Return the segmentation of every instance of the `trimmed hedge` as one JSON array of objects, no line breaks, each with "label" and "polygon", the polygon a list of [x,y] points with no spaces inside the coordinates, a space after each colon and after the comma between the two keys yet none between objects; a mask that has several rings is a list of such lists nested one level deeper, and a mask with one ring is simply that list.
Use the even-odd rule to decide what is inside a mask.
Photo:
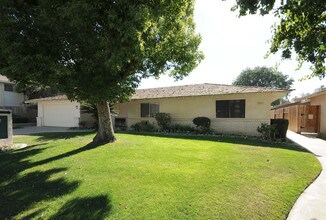
[{"label": "trimmed hedge", "polygon": [[209,129],[207,128],[211,128],[210,127],[211,122],[209,118],[205,117],[197,117],[193,119],[193,123],[195,124],[197,128],[199,127]]},{"label": "trimmed hedge", "polygon": [[289,121],[286,119],[271,119],[271,125],[274,125],[277,131],[276,134],[276,138],[285,140],[286,138],[286,133],[288,129]]}]

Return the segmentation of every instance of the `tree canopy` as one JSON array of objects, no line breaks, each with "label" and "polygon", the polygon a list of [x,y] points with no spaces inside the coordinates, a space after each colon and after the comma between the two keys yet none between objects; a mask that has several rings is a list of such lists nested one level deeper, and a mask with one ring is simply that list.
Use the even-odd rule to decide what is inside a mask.
[{"label": "tree canopy", "polygon": [[[279,72],[273,68],[261,67],[256,67],[254,68],[248,68],[242,71],[238,77],[234,80],[233,85],[255,86],[264,87],[279,88],[286,89],[290,89],[293,84],[294,80],[287,75],[285,75],[280,72]],[[285,99],[281,99],[272,103],[272,105],[276,105],[280,103],[280,102]]]},{"label": "tree canopy", "polygon": [[293,84],[294,80],[287,75],[285,75],[280,72],[279,72],[273,68],[263,67],[255,67],[253,68],[247,68],[241,72],[239,76],[234,80],[233,85],[257,86],[262,87],[280,88],[285,89],[290,89]]},{"label": "tree canopy", "polygon": [[[198,49],[201,39],[199,35],[195,34],[195,26],[193,20],[193,12],[194,8],[192,0],[165,1],[134,1],[70,0],[64,1],[60,0],[22,1],[3,0],[0,4],[0,72],[23,87],[36,86],[49,86],[65,93],[72,100],[84,101],[88,103],[101,104],[102,110],[99,110],[99,117],[109,110],[106,105],[107,102],[113,103],[127,100],[135,90],[141,79],[152,76],[157,77],[162,74],[168,73],[176,79],[181,79],[194,69],[204,56]],[[103,123],[99,122],[99,131],[110,130],[110,127],[100,128],[106,124],[112,124],[107,114]]]},{"label": "tree canopy", "polygon": [[258,12],[262,15],[268,14],[272,11],[274,15],[280,18],[280,23],[273,28],[273,35],[271,42],[270,53],[282,52],[282,58],[289,59],[292,57],[292,52],[295,51],[300,65],[305,61],[309,62],[313,65],[312,72],[308,77],[318,76],[320,78],[324,78],[326,73],[325,61],[326,57],[326,5],[325,0],[281,0],[280,5],[274,0],[236,0],[237,4],[233,9],[239,11],[240,16],[244,16],[248,14],[254,14]]}]

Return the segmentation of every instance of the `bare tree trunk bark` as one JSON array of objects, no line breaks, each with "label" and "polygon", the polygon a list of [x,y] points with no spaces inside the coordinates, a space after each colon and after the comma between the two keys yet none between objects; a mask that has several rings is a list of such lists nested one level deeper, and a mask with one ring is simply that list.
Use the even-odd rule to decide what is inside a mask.
[{"label": "bare tree trunk bark", "polygon": [[93,139],[93,143],[101,145],[102,144],[110,143],[116,141],[116,139],[114,133],[111,115],[109,104],[105,101],[104,101],[97,103],[98,119],[98,130],[96,135]]}]

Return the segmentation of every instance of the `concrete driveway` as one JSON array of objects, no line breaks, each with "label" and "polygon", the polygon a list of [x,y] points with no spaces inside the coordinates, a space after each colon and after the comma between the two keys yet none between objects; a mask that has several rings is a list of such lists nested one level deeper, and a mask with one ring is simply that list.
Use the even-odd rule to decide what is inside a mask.
[{"label": "concrete driveway", "polygon": [[293,207],[288,216],[288,220],[326,220],[326,171],[325,173],[326,165],[326,141],[317,138],[312,136],[306,136],[295,133],[291,131],[287,131],[287,137],[291,140],[305,148],[313,153],[317,158],[320,162],[322,166],[322,172],[318,177],[300,196]]},{"label": "concrete driveway", "polygon": [[59,132],[88,132],[93,130],[86,130],[72,129],[61,127],[46,127],[48,126],[40,127],[33,126],[31,127],[25,127],[14,129],[13,132],[14,135],[24,135],[42,133]]}]

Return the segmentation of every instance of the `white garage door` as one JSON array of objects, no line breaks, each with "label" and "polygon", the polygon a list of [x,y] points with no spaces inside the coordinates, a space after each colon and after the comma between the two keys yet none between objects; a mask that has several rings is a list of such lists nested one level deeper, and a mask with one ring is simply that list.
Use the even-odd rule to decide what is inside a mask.
[{"label": "white garage door", "polygon": [[61,103],[59,104],[47,104],[43,105],[43,114],[44,126],[49,126],[70,127],[74,127],[75,123],[74,122],[75,118],[74,117],[76,109],[76,105],[71,103]]}]

